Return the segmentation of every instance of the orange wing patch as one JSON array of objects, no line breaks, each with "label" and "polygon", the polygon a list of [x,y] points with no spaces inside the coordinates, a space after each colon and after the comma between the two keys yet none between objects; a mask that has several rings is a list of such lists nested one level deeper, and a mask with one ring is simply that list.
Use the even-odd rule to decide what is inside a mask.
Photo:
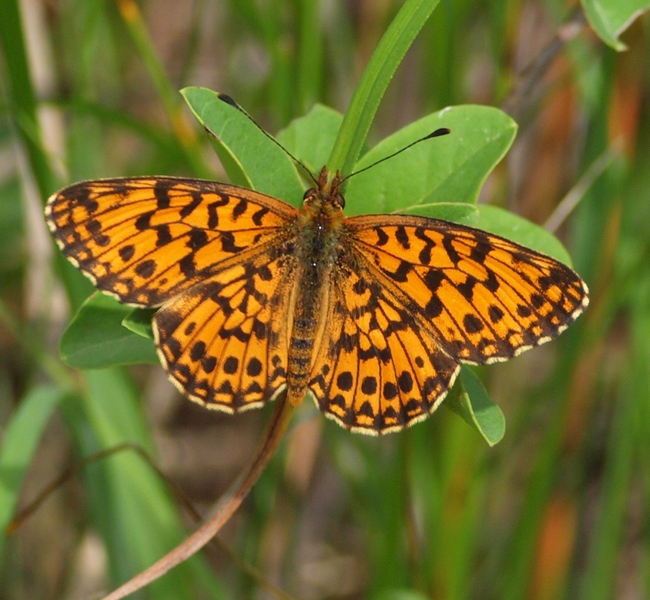
[{"label": "orange wing patch", "polygon": [[440,404],[453,384],[459,368],[458,363],[443,352],[429,330],[367,270],[357,267],[356,271],[343,267],[333,277],[330,294],[331,299],[326,336],[321,343],[313,368],[310,385],[320,409],[346,428],[365,433],[387,432],[401,429],[426,417]]},{"label": "orange wing patch", "polygon": [[207,280],[165,303],[154,317],[154,333],[160,359],[175,385],[192,399],[207,406],[232,412],[258,406],[271,399],[286,377],[288,337],[287,320],[278,317],[286,314],[295,265],[290,257],[280,256],[270,260],[266,254],[260,254],[252,260],[226,268],[213,275]]},{"label": "orange wing patch", "polygon": [[46,209],[47,222],[63,254],[90,278],[99,289],[116,297],[119,301],[136,306],[153,307],[203,281],[214,272],[222,261],[237,256],[254,245],[273,242],[280,229],[297,214],[297,210],[285,203],[252,191],[208,181],[161,177],[99,180],[79,183],[64,189],[50,199]]},{"label": "orange wing patch", "polygon": [[587,291],[584,283],[574,271],[551,258],[487,232],[443,221],[410,216],[353,217],[347,221],[352,237],[354,250],[372,272],[372,277],[393,294],[399,304],[420,317],[424,327],[429,329],[443,351],[455,360],[477,364],[485,364],[506,359],[557,336],[581,314],[587,303]]}]

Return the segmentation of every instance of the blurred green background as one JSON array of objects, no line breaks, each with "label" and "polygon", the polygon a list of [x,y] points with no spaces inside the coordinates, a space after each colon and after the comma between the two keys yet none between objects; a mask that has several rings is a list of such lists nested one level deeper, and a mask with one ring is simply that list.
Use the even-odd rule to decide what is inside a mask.
[{"label": "blurred green background", "polygon": [[[451,599],[576,599],[645,598],[650,596],[650,174],[650,58],[647,16],[637,19],[621,37],[628,50],[617,51],[603,43],[572,2],[459,0],[440,2],[402,62],[381,103],[367,142],[370,146],[406,124],[448,105],[472,103],[501,107],[521,126],[513,149],[488,180],[480,198],[557,229],[591,290],[591,307],[563,337],[506,363],[479,370],[483,382],[508,419],[505,439],[492,449],[456,415],[444,408],[408,431],[378,439],[349,434],[305,405],[281,450],[223,534],[222,541],[140,593],[142,598]],[[184,85],[203,86],[230,94],[273,135],[318,101],[345,112],[366,62],[403,3],[387,0],[130,2],[73,0],[23,1],[1,0],[0,17],[0,524],[5,524],[61,472],[101,449],[129,440],[148,451],[157,466],[203,514],[243,469],[262,431],[268,409],[232,417],[207,411],[180,397],[157,366],[75,372],[59,362],[57,344],[61,331],[93,287],[58,257],[44,224],[41,205],[56,188],[79,179],[142,174],[170,174],[225,178],[209,142],[177,93]],[[130,449],[75,472],[10,536],[0,540],[0,598],[79,599],[98,597],[160,558],[196,526],[183,504],[151,465]],[[585,6],[601,31],[615,31],[642,2],[625,1]],[[569,217],[555,220],[556,208],[575,205]]]}]

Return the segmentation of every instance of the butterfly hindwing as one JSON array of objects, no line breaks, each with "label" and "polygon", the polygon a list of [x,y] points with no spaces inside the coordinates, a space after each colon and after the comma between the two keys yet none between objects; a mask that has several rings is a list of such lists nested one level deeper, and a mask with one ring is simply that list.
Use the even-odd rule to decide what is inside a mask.
[{"label": "butterfly hindwing", "polygon": [[435,410],[451,387],[460,366],[442,351],[435,340],[414,315],[410,313],[385,289],[381,287],[371,273],[353,261],[354,267],[341,265],[332,277],[327,329],[314,362],[310,385],[321,410],[347,428],[366,433],[385,433],[419,421]]},{"label": "butterfly hindwing", "polygon": [[271,400],[278,387],[285,381],[287,365],[288,330],[286,321],[277,317],[286,313],[293,279],[293,264],[287,256],[278,256],[269,262],[267,254],[259,254],[252,259],[219,271],[204,282],[194,286],[163,305],[154,317],[154,333],[160,359],[174,384],[192,399],[209,407],[233,412],[254,407]]},{"label": "butterfly hindwing", "polygon": [[272,241],[279,230],[296,215],[298,210],[283,202],[244,188],[202,180],[165,177],[139,177],[99,180],[77,183],[52,196],[46,208],[47,221],[64,255],[89,276],[100,290],[111,294],[124,303],[148,307],[156,306],[208,278],[220,262],[236,256],[251,246]]}]

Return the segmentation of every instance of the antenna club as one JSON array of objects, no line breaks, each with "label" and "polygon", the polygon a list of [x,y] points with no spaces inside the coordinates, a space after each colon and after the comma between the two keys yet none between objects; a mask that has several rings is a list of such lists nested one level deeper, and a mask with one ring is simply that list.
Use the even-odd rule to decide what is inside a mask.
[{"label": "antenna club", "polygon": [[242,109],[233,98],[226,94],[222,93],[217,93],[217,97],[224,102],[243,112],[244,112]]},{"label": "antenna club", "polygon": [[316,185],[318,182],[314,177],[310,170],[299,160],[294,156],[277,140],[272,136],[251,117],[242,107],[238,105],[236,101],[226,94],[222,93],[218,93],[217,96],[220,100],[237,110],[247,117],[252,124],[287,155],[296,164],[302,168],[309,177],[313,180]]},{"label": "antenna club", "polygon": [[404,152],[417,144],[435,137],[446,135],[452,132],[447,128],[440,128],[416,140],[396,151],[359,170],[351,173],[340,180],[339,185],[350,178],[371,168]]},{"label": "antenna club", "polygon": [[429,139],[449,134],[452,132],[449,128],[438,128],[425,137],[424,139]]}]

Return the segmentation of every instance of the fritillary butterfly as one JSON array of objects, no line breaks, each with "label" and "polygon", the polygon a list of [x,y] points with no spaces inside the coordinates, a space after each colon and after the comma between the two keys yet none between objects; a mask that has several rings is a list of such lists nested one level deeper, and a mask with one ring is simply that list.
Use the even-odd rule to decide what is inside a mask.
[{"label": "fritillary butterfly", "polygon": [[160,361],[174,384],[190,398],[209,407],[233,413],[262,405],[286,386],[288,400],[297,405],[310,389],[320,409],[344,427],[364,434],[386,433],[420,421],[439,406],[457,376],[461,363],[482,364],[502,361],[558,336],[588,306],[588,287],[574,271],[554,259],[490,233],[445,221],[405,215],[344,216],[339,175],[329,182],[327,170],[322,169],[316,187],[306,192],[301,210],[282,201],[248,189],[210,181],[165,177],[138,177],[79,182],[52,195],[46,207],[47,222],[64,255],[102,290],[128,305],[159,308],[152,322]]}]

